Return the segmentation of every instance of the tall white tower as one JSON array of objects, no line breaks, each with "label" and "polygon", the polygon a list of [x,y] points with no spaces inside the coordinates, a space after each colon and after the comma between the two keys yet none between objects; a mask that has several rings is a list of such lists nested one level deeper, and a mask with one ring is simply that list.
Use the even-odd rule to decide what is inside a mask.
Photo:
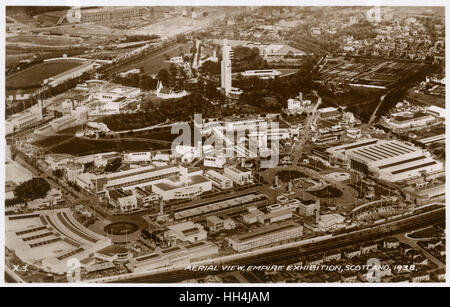
[{"label": "tall white tower", "polygon": [[222,48],[222,52],[221,73],[221,87],[225,90],[225,94],[228,95],[231,90],[232,86],[232,77],[231,60],[233,56],[232,46],[228,45],[227,40],[225,40],[223,45]]}]

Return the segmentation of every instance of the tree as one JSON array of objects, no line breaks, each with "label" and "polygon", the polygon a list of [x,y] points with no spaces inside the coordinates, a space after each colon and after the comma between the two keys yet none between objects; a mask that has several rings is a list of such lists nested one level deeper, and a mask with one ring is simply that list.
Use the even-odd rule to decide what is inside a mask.
[{"label": "tree", "polygon": [[45,179],[37,177],[23,183],[15,188],[14,193],[17,198],[26,201],[32,200],[45,197],[47,193],[51,187],[49,183]]},{"label": "tree", "polygon": [[58,178],[58,179],[62,178],[62,177],[64,173],[62,169],[57,169],[52,172],[54,176]]},{"label": "tree", "polygon": [[157,79],[162,82],[163,85],[168,85],[170,78],[169,73],[166,69],[162,69],[158,72]]},{"label": "tree", "polygon": [[176,65],[172,63],[171,63],[169,67],[170,77],[169,75],[170,83],[173,84],[177,78],[178,73],[178,69]]},{"label": "tree", "polygon": [[211,61],[205,61],[199,69],[201,73],[206,74],[210,76],[212,76],[220,73],[221,69],[221,67],[220,63]]}]

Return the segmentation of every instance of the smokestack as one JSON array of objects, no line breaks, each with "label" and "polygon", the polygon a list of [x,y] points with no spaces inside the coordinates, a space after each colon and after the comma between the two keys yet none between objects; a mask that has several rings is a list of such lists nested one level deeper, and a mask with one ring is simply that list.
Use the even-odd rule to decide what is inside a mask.
[{"label": "smokestack", "polygon": [[274,187],[278,187],[278,175],[275,175],[274,182]]},{"label": "smokestack", "polygon": [[288,192],[291,193],[292,191],[292,181],[289,181],[288,186]]}]

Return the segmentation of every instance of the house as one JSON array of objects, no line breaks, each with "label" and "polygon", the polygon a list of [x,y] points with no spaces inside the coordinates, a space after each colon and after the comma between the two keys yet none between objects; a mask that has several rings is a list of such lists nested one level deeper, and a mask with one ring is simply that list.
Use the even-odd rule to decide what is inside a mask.
[{"label": "house", "polygon": [[388,249],[394,249],[399,247],[400,245],[400,241],[394,237],[389,237],[383,240],[383,248]]},{"label": "house", "polygon": [[350,259],[361,256],[361,249],[357,247],[353,247],[353,248],[348,249],[344,251],[344,254],[345,258]]},{"label": "house", "polygon": [[367,254],[374,251],[377,251],[378,248],[377,243],[373,242],[368,242],[370,243],[366,243],[361,246],[361,253],[363,254]]},{"label": "house", "polygon": [[430,279],[430,273],[426,272],[412,272],[410,275],[410,282],[414,283],[421,282],[429,281]]},{"label": "house", "polygon": [[324,262],[335,261],[340,261],[342,257],[342,253],[339,251],[329,251],[331,252],[327,252],[323,257]]}]

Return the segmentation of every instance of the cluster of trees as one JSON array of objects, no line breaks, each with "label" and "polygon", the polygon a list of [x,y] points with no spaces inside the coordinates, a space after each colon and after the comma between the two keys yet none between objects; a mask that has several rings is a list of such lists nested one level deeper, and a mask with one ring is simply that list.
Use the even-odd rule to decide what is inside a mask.
[{"label": "cluster of trees", "polygon": [[[169,120],[172,121],[189,121],[193,119],[194,114],[202,114],[203,118],[212,117],[223,117],[235,114],[248,114],[255,111],[247,106],[241,104],[231,107],[218,104],[214,104],[200,93],[195,92],[179,99],[172,99],[164,101],[158,106],[150,101],[141,103],[141,112],[126,114],[116,114],[103,117],[102,122],[106,124],[108,128],[114,131],[127,130],[141,128],[149,126]],[[212,84],[210,90],[216,97],[220,97],[220,93],[216,91]]]},{"label": "cluster of trees", "polygon": [[282,78],[263,80],[256,77],[238,79],[234,84],[245,92],[241,96],[241,103],[251,105],[267,111],[278,111],[285,107],[287,99],[297,96],[299,91],[305,92],[309,92],[314,86],[312,82],[311,75],[304,69],[295,74]]},{"label": "cluster of trees", "polygon": [[204,74],[205,75],[212,76],[220,74],[221,70],[221,66],[220,62],[207,61],[202,64],[202,65],[199,69],[200,73]]},{"label": "cluster of trees", "polygon": [[51,188],[49,183],[43,178],[37,177],[23,183],[19,185],[15,188],[14,193],[15,197],[23,201],[28,201],[36,199],[45,197],[48,192]]},{"label": "cluster of trees", "polygon": [[126,77],[121,77],[118,75],[114,76],[113,82],[119,84],[126,86],[135,87],[139,88],[142,90],[155,90],[157,85],[157,79],[155,79],[150,76],[143,74],[132,74]]},{"label": "cluster of trees", "polygon": [[232,49],[234,54],[232,59],[233,71],[242,71],[252,69],[265,69],[269,67],[268,63],[259,55],[259,49],[255,47],[256,48],[251,48],[243,46],[237,46]]},{"label": "cluster of trees", "polygon": [[[70,7],[68,6],[27,6],[23,8],[25,9],[24,10],[27,15],[33,16],[49,12],[56,11],[60,11],[70,9]],[[8,6],[6,9],[7,13],[8,11]]]},{"label": "cluster of trees", "polygon": [[357,40],[370,39],[375,38],[377,35],[374,24],[368,21],[367,19],[356,24],[354,24],[343,29],[342,34],[351,35]]}]

